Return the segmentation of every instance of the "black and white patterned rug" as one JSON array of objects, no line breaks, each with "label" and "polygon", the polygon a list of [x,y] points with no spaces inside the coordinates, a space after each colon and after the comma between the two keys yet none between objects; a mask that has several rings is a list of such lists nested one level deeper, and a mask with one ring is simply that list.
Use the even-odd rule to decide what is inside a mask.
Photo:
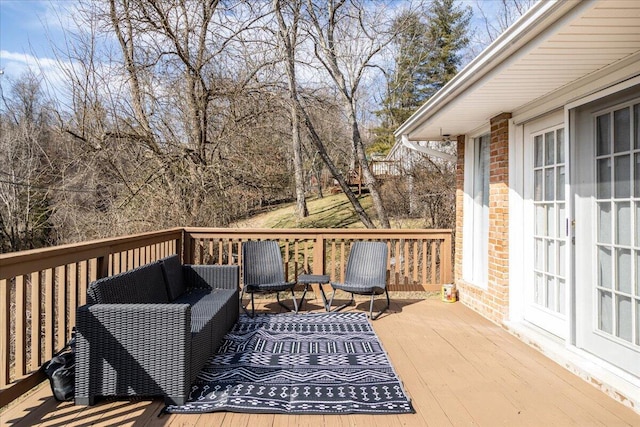
[{"label": "black and white patterned rug", "polygon": [[197,413],[221,411],[256,413],[317,414],[373,414],[414,413],[413,408],[365,313],[323,313],[319,314],[261,314],[252,319],[243,314],[226,338],[218,353],[211,358],[193,385],[188,402],[181,406],[168,406],[164,411],[172,413]]}]

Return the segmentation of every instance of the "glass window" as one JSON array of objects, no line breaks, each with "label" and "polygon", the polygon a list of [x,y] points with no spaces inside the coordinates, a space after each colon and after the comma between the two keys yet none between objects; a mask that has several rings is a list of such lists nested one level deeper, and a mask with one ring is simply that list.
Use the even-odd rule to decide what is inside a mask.
[{"label": "glass window", "polygon": [[614,151],[619,152],[628,151],[630,148],[630,108],[625,108],[614,112]]},{"label": "glass window", "polygon": [[489,180],[490,164],[490,138],[488,134],[474,140],[473,175],[473,186],[472,190],[473,202],[472,241],[473,248],[470,254],[471,260],[471,281],[480,284],[486,284],[488,276],[488,241],[489,219],[489,202],[490,184]]},{"label": "glass window", "polygon": [[596,122],[597,131],[596,135],[597,155],[606,155],[610,153],[610,125],[609,114],[605,114],[597,117]]}]

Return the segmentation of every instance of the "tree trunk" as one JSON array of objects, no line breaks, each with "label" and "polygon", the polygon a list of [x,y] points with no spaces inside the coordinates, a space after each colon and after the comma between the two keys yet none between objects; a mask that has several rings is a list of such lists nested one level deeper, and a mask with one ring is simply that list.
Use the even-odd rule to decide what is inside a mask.
[{"label": "tree trunk", "polygon": [[296,194],[296,214],[298,218],[303,218],[309,215],[308,209],[306,204],[304,178],[302,145],[300,135],[300,127],[297,103],[298,96],[297,92],[295,70],[295,51],[297,42],[298,22],[300,11],[300,4],[294,2],[290,5],[293,10],[293,18],[291,26],[287,28],[282,11],[282,5],[279,0],[274,0],[273,7],[277,17],[279,28],[278,35],[284,49],[286,68],[286,72],[288,79],[288,87],[290,102],[290,108],[292,132],[292,145],[293,151]]},{"label": "tree trunk", "polygon": [[358,160],[360,164],[362,173],[362,177],[364,177],[364,182],[369,191],[380,225],[384,228],[390,228],[390,223],[380,195],[378,183],[374,175],[371,170],[368,162],[366,156],[356,117],[354,104],[350,102],[345,102],[345,107],[349,113],[349,118],[352,129],[352,138]]},{"label": "tree trunk", "polygon": [[309,213],[305,197],[305,186],[304,177],[302,147],[300,135],[300,124],[296,106],[292,99],[291,109],[292,123],[292,139],[294,158],[295,188],[296,186],[296,213],[298,218],[304,218],[309,216]]}]

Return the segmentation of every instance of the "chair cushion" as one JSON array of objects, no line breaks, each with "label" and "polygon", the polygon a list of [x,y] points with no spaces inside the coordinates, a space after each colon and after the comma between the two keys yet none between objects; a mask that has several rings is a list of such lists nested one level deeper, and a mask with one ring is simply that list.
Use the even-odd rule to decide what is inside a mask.
[{"label": "chair cushion", "polygon": [[258,284],[245,284],[245,292],[251,293],[258,292],[277,292],[291,289],[295,286],[296,282],[278,282],[280,283]]},{"label": "chair cushion", "polygon": [[168,295],[171,302],[186,292],[186,286],[181,264],[178,255],[174,255],[162,259],[161,262]]},{"label": "chair cushion", "polygon": [[333,288],[356,294],[360,294],[369,295],[373,294],[378,295],[384,293],[385,289],[381,287],[373,286],[367,286],[359,284],[347,283],[332,283],[331,284]]}]

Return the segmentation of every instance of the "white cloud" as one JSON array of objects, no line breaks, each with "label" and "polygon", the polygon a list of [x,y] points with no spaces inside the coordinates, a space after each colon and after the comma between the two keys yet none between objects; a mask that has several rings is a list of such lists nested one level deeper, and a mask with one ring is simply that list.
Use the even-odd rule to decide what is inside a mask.
[{"label": "white cloud", "polygon": [[53,58],[39,57],[27,53],[19,52],[12,52],[5,50],[0,50],[0,62],[2,65],[3,74],[2,79],[6,78],[9,82],[18,80],[22,76],[29,71],[42,78],[42,89],[50,94],[54,99],[64,93],[66,81],[65,68],[72,65]]}]

